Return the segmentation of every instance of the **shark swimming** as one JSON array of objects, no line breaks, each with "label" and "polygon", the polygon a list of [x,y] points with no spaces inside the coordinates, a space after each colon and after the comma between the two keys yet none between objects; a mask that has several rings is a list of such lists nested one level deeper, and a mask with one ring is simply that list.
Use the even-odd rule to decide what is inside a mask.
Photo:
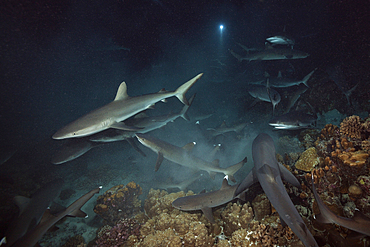
[{"label": "shark swimming", "polygon": [[231,54],[240,62],[244,60],[250,61],[259,60],[273,60],[294,59],[301,59],[305,58],[309,56],[309,54],[305,52],[293,49],[285,48],[273,48],[272,46],[268,46],[265,50],[247,54],[244,58],[240,55],[231,50],[230,51]]},{"label": "shark swimming", "polygon": [[255,105],[256,103],[260,101],[271,102],[273,107],[273,112],[274,112],[276,105],[281,101],[281,97],[279,93],[275,90],[274,89],[269,87],[269,82],[267,82],[267,86],[261,85],[250,85],[248,88],[248,92],[251,96],[255,98],[255,101],[253,102],[251,106]]},{"label": "shark swimming", "polygon": [[317,117],[317,116],[306,113],[306,111],[301,110],[299,111],[292,111],[287,113],[280,116],[273,117],[269,122],[269,125],[273,126],[276,129],[294,130],[298,129],[309,128],[315,127],[316,122],[318,118]]},{"label": "shark swimming", "polygon": [[311,176],[312,180],[312,190],[317,204],[321,214],[315,215],[315,219],[322,223],[334,223],[344,227],[363,234],[370,236],[370,219],[361,213],[357,210],[352,218],[348,218],[337,215],[328,208],[319,196],[316,190],[314,182],[314,175],[312,170]]},{"label": "shark swimming", "polygon": [[31,198],[20,196],[15,196],[14,201],[19,208],[20,214],[15,220],[11,222],[5,234],[4,242],[6,242],[6,246],[12,246],[15,242],[26,234],[30,230],[36,227],[39,223],[45,211],[50,205],[54,198],[59,195],[61,189],[64,183],[63,179],[58,179],[47,183],[35,192]]},{"label": "shark swimming", "polygon": [[252,153],[254,162],[254,166],[252,170],[237,188],[234,195],[236,196],[249,188],[254,182],[259,182],[269,200],[278,213],[281,219],[281,222],[285,222],[299,238],[306,247],[310,247],[314,246],[318,247],[317,243],[308,229],[291,200],[282,182],[282,177],[287,181],[296,187],[300,187],[300,183],[289,170],[277,162],[276,157],[275,146],[272,138],[267,134],[261,132],[254,140],[252,146]]},{"label": "shark swimming", "polygon": [[140,143],[149,148],[158,154],[158,156],[155,167],[155,171],[157,171],[162,163],[164,158],[180,165],[194,169],[207,171],[213,179],[215,173],[223,173],[228,176],[230,180],[235,181],[233,176],[246,162],[242,161],[236,164],[226,168],[221,168],[218,163],[218,160],[214,160],[212,163],[204,160],[195,156],[190,153],[191,149],[194,147],[195,143],[190,143],[186,145],[182,148],[146,134],[141,134],[137,133],[136,136]]},{"label": "shark swimming", "polygon": [[33,247],[42,237],[48,230],[51,227],[60,220],[66,216],[79,217],[85,217],[88,215],[79,209],[96,194],[100,192],[100,188],[95,188],[97,189],[92,190],[78,199],[74,202],[68,207],[64,210],[54,216],[54,215],[50,214],[48,210],[44,213],[42,221],[35,227],[27,232],[24,236],[15,243],[12,247]]},{"label": "shark swimming", "polygon": [[187,100],[185,94],[190,88],[203,74],[201,73],[182,85],[173,92],[169,92],[162,90],[157,93],[148,94],[134,97],[129,97],[127,93],[127,87],[125,82],[122,82],[118,89],[115,100],[77,119],[56,132],[52,137],[55,139],[61,139],[81,137],[88,136],[110,128],[134,131],[140,128],[125,125],[123,121],[140,112],[151,107],[156,103],[170,97],[176,96],[184,105],[189,105]]},{"label": "shark swimming", "polygon": [[[187,211],[202,210],[205,216],[211,223],[215,223],[215,221],[212,212],[212,208],[227,203],[235,198],[234,195],[237,188],[239,184],[233,185],[234,186],[229,185],[227,180],[228,179],[224,178],[221,188],[218,190],[205,193],[201,193],[197,195],[186,196],[178,198],[172,202],[172,206],[180,210]],[[244,161],[246,163],[246,157]]]},{"label": "shark swimming", "polygon": [[237,124],[235,125],[230,127],[226,126],[225,120],[218,128],[207,128],[208,131],[210,131],[212,137],[219,136],[217,135],[222,135],[228,132],[234,132],[238,133],[244,129],[248,124],[249,123],[243,123]]}]

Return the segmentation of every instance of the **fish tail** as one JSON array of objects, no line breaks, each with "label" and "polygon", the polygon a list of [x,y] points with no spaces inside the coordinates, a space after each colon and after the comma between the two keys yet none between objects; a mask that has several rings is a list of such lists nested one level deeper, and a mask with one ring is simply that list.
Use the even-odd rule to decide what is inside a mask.
[{"label": "fish tail", "polygon": [[242,161],[225,169],[225,170],[224,174],[228,176],[231,181],[236,182],[236,181],[233,175],[246,163],[247,163],[247,157],[245,157]]},{"label": "fish tail", "polygon": [[189,105],[188,99],[187,101],[185,94],[190,88],[203,74],[204,73],[201,73],[182,85],[175,91],[175,95],[183,104],[188,105]]},{"label": "fish tail", "polygon": [[187,121],[190,121],[190,119],[188,115],[187,116],[187,112],[193,101],[196,95],[195,93],[189,100],[189,102],[188,100],[189,105],[184,105],[184,106],[181,111],[179,115],[184,119]]}]

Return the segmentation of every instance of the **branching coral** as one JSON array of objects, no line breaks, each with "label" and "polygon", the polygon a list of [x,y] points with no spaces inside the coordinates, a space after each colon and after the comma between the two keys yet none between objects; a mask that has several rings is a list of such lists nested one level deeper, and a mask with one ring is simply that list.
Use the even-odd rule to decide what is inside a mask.
[{"label": "branching coral", "polygon": [[130,219],[120,219],[115,226],[111,227],[108,225],[104,227],[101,228],[97,235],[98,235],[97,239],[95,243],[95,247],[99,247],[120,246],[124,246],[126,242],[131,235],[138,236],[140,233],[140,224],[135,221],[136,220]]},{"label": "branching coral", "polygon": [[106,224],[113,226],[118,219],[126,218],[130,218],[140,212],[141,206],[141,201],[137,198],[142,192],[141,187],[133,182],[129,182],[126,186],[122,185],[115,186],[106,191],[103,195],[99,196],[97,200],[97,204],[94,208],[94,212],[100,215],[106,222]]},{"label": "branching coral", "polygon": [[240,228],[248,228],[249,224],[253,219],[253,209],[251,208],[249,203],[243,204],[245,205],[241,205],[238,203],[230,203],[232,202],[228,203],[226,207],[221,213],[220,217],[221,217],[225,235],[229,236],[236,230]]},{"label": "branching coral", "polygon": [[354,115],[344,119],[340,125],[340,133],[351,138],[354,138],[361,139],[363,133],[365,129],[364,128],[363,123],[360,117],[358,116]]}]

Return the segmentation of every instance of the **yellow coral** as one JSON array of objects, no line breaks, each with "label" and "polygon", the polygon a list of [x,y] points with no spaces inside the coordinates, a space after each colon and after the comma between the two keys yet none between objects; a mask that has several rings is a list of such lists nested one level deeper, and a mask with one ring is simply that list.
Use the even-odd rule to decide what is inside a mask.
[{"label": "yellow coral", "polygon": [[296,163],[295,166],[297,169],[309,172],[310,171],[317,165],[319,164],[320,160],[317,154],[317,152],[315,147],[311,147],[302,153],[299,159]]},{"label": "yellow coral", "polygon": [[358,151],[354,152],[345,152],[341,154],[338,155],[338,156],[342,161],[345,165],[349,165],[351,167],[362,167],[366,162],[369,156],[369,154],[362,151]]}]

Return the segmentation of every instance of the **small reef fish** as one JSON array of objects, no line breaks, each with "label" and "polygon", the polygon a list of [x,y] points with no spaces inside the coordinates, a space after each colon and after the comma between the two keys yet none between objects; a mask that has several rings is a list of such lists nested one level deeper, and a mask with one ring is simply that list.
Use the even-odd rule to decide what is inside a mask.
[{"label": "small reef fish", "polygon": [[155,171],[157,171],[162,163],[164,158],[180,165],[194,169],[207,171],[213,179],[216,173],[223,173],[229,177],[231,181],[235,181],[233,175],[245,164],[244,160],[236,164],[226,168],[221,168],[218,163],[218,160],[214,160],[212,163],[204,160],[195,156],[190,153],[195,144],[196,143],[190,143],[181,148],[159,139],[145,134],[141,134],[137,133],[136,136],[140,143],[149,148],[158,154],[158,156],[155,167]]},{"label": "small reef fish", "polygon": [[31,230],[27,232],[24,236],[15,243],[12,247],[33,247],[43,236],[48,230],[51,227],[60,220],[66,216],[79,217],[87,217],[87,214],[79,209],[96,194],[100,192],[100,188],[95,188],[97,189],[92,190],[78,199],[74,202],[67,208],[61,212],[54,216],[54,215],[50,214],[48,210],[45,211],[42,221],[35,227]]},{"label": "small reef fish", "polygon": [[123,121],[140,112],[151,107],[156,103],[170,97],[176,96],[184,105],[189,105],[185,95],[190,88],[203,74],[202,73],[182,85],[175,91],[169,92],[162,90],[157,93],[148,94],[134,97],[129,97],[127,93],[127,87],[125,82],[122,82],[118,90],[114,101],[81,117],[59,130],[53,135],[53,139],[61,139],[81,137],[88,136],[110,128],[134,131],[140,128],[125,125]]},{"label": "small reef fish", "polygon": [[272,138],[267,134],[261,132],[254,140],[252,146],[252,153],[254,162],[254,166],[252,170],[235,191],[235,196],[237,196],[241,193],[249,188],[254,183],[259,182],[267,197],[280,216],[281,222],[285,222],[299,238],[306,247],[318,247],[317,243],[308,229],[300,215],[291,200],[282,182],[282,177],[287,181],[296,187],[300,187],[300,184],[293,174],[286,168],[277,162],[276,157],[275,146]]},{"label": "small reef fish", "polygon": [[370,219],[361,213],[357,210],[352,218],[348,218],[337,215],[328,208],[322,200],[317,193],[314,182],[314,175],[312,170],[311,179],[312,177],[312,190],[316,201],[320,211],[320,214],[314,216],[316,220],[321,223],[334,223],[354,231],[370,236]]},{"label": "small reef fish", "polygon": [[[232,186],[228,184],[228,180],[224,177],[220,190],[188,196],[178,198],[172,202],[172,206],[180,210],[187,211],[202,210],[205,216],[211,223],[215,223],[215,221],[212,212],[212,208],[227,203],[235,198],[234,195],[237,188],[239,184]],[[247,158],[244,159],[243,162],[247,162]]]}]

